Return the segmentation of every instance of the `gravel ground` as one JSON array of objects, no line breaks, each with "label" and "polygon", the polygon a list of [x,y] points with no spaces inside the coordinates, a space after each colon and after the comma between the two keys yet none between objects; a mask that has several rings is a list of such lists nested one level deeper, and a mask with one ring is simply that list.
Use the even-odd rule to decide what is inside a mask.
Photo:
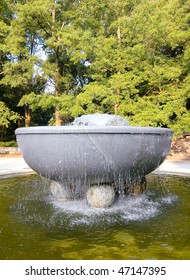
[{"label": "gravel ground", "polygon": [[186,136],[188,137],[183,137],[179,138],[172,142],[170,153],[167,158],[169,160],[182,161],[186,160],[190,160],[190,136]]}]

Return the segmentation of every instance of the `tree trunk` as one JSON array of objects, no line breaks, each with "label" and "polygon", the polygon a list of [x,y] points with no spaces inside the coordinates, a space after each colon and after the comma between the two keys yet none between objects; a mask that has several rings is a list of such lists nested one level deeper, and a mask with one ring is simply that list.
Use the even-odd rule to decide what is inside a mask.
[{"label": "tree trunk", "polygon": [[31,113],[30,109],[26,106],[25,107],[25,127],[29,127],[31,122]]},{"label": "tree trunk", "polygon": [[60,126],[61,124],[61,117],[60,110],[59,106],[56,106],[55,111],[55,124],[56,126]]},{"label": "tree trunk", "polygon": [[[55,62],[56,66],[55,77],[55,97],[59,97],[60,93],[60,83],[59,68],[59,64],[58,49],[56,49],[55,54]],[[60,126],[61,124],[61,118],[60,107],[58,104],[55,109],[55,124],[56,126]]]},{"label": "tree trunk", "polygon": [[21,120],[20,114],[19,113],[17,124],[18,128],[20,128]]},{"label": "tree trunk", "polygon": [[[59,47],[54,46],[55,60],[55,78],[54,76],[55,82],[55,94],[54,92],[55,97],[59,97],[60,93],[60,83],[59,66]],[[61,124],[61,120],[60,107],[58,104],[55,108],[55,124],[56,126],[60,126]],[[56,44],[56,38],[54,33],[55,21],[56,11],[54,8],[52,11],[52,36],[54,39]]]},{"label": "tree trunk", "polygon": [[[120,51],[121,43],[121,30],[120,19],[120,15],[118,18],[118,23],[117,34],[117,38],[118,48]],[[120,102],[118,102],[114,104],[114,114],[117,115],[118,108],[120,104],[118,103]],[[118,97],[119,96],[121,92],[120,87],[117,87],[115,93]],[[119,75],[121,74],[119,69],[117,73]]]}]

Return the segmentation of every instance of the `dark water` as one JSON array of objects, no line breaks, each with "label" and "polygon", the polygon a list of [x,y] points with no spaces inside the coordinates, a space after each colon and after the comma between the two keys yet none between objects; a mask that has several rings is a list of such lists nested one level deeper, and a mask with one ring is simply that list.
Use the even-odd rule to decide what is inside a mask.
[{"label": "dark water", "polygon": [[44,179],[38,176],[31,175],[31,176],[6,179],[0,179],[0,259],[66,259],[68,260],[73,259],[77,260],[94,259],[100,260],[107,259],[111,260],[124,259],[190,259],[190,178],[159,176],[152,175],[148,177],[148,188],[145,194],[117,201],[113,207],[105,210],[99,210],[90,208],[85,201],[80,201],[61,203],[53,200],[49,188],[49,183]]}]

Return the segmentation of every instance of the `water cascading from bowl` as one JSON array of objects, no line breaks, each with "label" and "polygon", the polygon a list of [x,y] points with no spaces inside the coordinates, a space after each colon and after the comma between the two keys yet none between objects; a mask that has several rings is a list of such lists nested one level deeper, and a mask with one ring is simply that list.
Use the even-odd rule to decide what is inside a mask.
[{"label": "water cascading from bowl", "polygon": [[56,127],[38,127],[20,128],[16,130],[17,139],[19,147],[24,158],[28,165],[41,175],[53,181],[51,187],[52,191],[57,198],[64,200],[80,198],[86,196],[89,204],[97,208],[110,206],[118,195],[125,195],[131,193],[136,194],[144,191],[146,184],[145,176],[159,166],[164,160],[169,152],[173,131],[169,129],[163,128],[136,127],[130,126],[128,121],[124,118],[118,116],[106,114],[94,114],[90,115],[85,115],[75,119],[72,125]]}]

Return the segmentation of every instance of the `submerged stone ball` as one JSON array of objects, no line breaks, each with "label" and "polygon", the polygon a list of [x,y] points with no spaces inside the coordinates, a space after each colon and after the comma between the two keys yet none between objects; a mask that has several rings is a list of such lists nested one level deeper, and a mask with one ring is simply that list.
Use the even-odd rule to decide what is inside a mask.
[{"label": "submerged stone ball", "polygon": [[65,201],[70,199],[71,197],[70,189],[57,182],[53,181],[55,182],[52,182],[50,188],[53,195],[57,200]]},{"label": "submerged stone ball", "polygon": [[115,196],[115,192],[113,186],[104,185],[98,186],[98,185],[90,188],[87,193],[87,200],[90,205],[96,208],[105,208],[109,206],[114,202]]}]

